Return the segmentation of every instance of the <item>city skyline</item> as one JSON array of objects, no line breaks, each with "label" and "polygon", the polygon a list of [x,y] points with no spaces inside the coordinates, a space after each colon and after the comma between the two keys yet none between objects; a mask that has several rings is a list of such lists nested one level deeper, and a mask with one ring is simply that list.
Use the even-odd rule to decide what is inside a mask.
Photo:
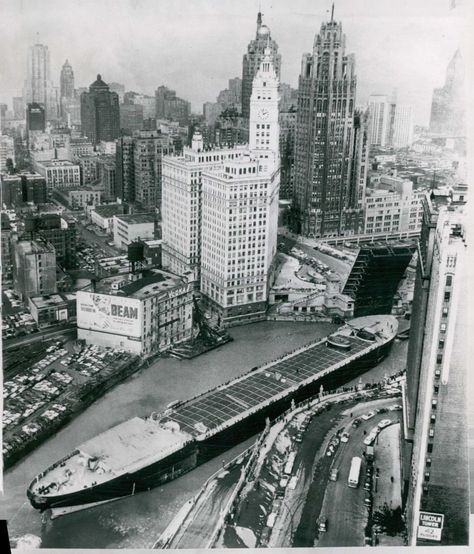
[{"label": "city skyline", "polygon": [[[254,34],[259,3],[255,0],[248,0],[235,5],[229,1],[172,2],[127,1],[113,2],[106,0],[99,3],[69,1],[65,5],[49,0],[51,18],[45,21],[41,10],[28,0],[22,3],[3,0],[3,11],[10,24],[4,31],[5,44],[15,44],[0,61],[0,100],[11,106],[12,98],[21,92],[24,78],[26,54],[29,46],[38,41],[49,46],[52,80],[58,85],[61,68],[67,58],[73,68],[77,86],[88,86],[97,73],[102,73],[106,82],[122,82],[127,89],[152,94],[161,83],[176,90],[178,95],[192,102],[193,111],[200,113],[204,102],[213,100],[231,77],[241,76],[241,64],[248,42]],[[428,124],[432,91],[443,84],[446,65],[457,47],[463,48],[463,34],[468,25],[462,8],[450,9],[446,0],[419,0],[415,3],[405,2],[394,7],[386,0],[367,6],[367,2],[342,0],[335,5],[335,20],[343,22],[347,39],[347,52],[356,54],[358,82],[357,104],[364,104],[371,93],[391,94],[396,87],[400,102],[414,104],[416,124]],[[291,5],[281,0],[271,3],[262,1],[263,22],[269,26],[282,54],[282,81],[296,88],[302,54],[308,51],[321,23],[328,18],[331,5],[329,1],[317,6],[307,0],[299,0]],[[19,46],[16,36],[24,36],[24,43]],[[106,17],[113,5],[114,18]],[[92,19],[100,22],[98,26],[91,26]]]}]

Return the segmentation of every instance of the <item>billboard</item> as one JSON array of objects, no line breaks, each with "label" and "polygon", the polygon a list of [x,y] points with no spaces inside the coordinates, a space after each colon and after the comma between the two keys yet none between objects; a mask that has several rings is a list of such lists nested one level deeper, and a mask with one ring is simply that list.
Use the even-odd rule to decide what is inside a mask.
[{"label": "billboard", "polygon": [[440,541],[443,527],[444,519],[444,515],[442,514],[426,512],[420,512],[419,517],[419,521],[417,538],[427,540]]},{"label": "billboard", "polygon": [[141,338],[143,317],[141,300],[137,299],[82,291],[78,291],[77,296],[77,324],[78,328],[98,331],[125,336],[133,338]]}]

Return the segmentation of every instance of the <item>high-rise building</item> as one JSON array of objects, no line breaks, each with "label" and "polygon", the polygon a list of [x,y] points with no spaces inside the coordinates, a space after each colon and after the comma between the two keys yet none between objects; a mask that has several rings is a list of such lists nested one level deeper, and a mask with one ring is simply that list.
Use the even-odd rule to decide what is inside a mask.
[{"label": "high-rise building", "polygon": [[465,109],[466,104],[465,77],[464,63],[459,48],[449,63],[444,86],[434,90],[432,102],[430,124],[430,130],[435,133],[451,136],[465,136],[466,132]]},{"label": "high-rise building", "polygon": [[414,115],[412,106],[399,104],[397,103],[394,107],[394,114],[392,128],[390,131],[389,145],[395,148],[405,148],[410,147],[413,141]]},{"label": "high-rise building", "polygon": [[116,149],[116,197],[125,202],[133,202],[135,198],[134,169],[134,145],[132,137],[126,136],[118,139]]},{"label": "high-rise building", "polygon": [[370,145],[382,146],[382,147],[386,145],[387,137],[389,136],[390,114],[390,103],[389,103],[386,95],[381,95],[377,94],[369,96],[369,141]]},{"label": "high-rise building", "polygon": [[295,145],[296,115],[296,109],[291,107],[286,111],[282,111],[281,107],[282,105],[280,100],[279,127],[280,125],[280,141],[279,145],[280,151],[281,175],[280,180],[280,198],[291,199],[293,196],[293,181]]},{"label": "high-rise building", "polygon": [[98,178],[103,188],[103,198],[107,201],[115,201],[117,197],[116,176],[116,162],[115,155],[102,155],[97,159],[98,169]]},{"label": "high-rise building", "polygon": [[117,92],[111,92],[108,85],[104,82],[99,74],[96,81],[90,85],[89,92],[85,92],[81,94],[81,119],[82,133],[90,139],[95,145],[102,141],[110,141],[118,137],[120,133],[120,121],[119,98]]},{"label": "high-rise building", "polygon": [[224,163],[242,155],[246,151],[246,147],[242,146],[234,148],[205,148],[202,135],[196,130],[190,147],[184,147],[182,155],[178,156],[164,156],[163,161],[162,225],[163,247],[163,266],[180,275],[188,274],[196,290],[200,285],[201,253],[202,197],[202,172],[214,168],[221,168]]},{"label": "high-rise building", "polygon": [[33,103],[44,104],[47,120],[57,118],[57,105],[55,105],[55,97],[52,83],[50,79],[50,56],[48,46],[41,44],[35,44],[29,48],[27,60],[27,75],[25,83],[23,97],[26,104]]},{"label": "high-rise building", "polygon": [[418,249],[418,258],[407,361],[407,380],[404,398],[404,433],[405,437],[403,461],[406,503],[405,510],[410,545],[467,545],[469,524],[469,491],[466,485],[469,481],[467,439],[467,348],[466,305],[462,303],[469,295],[470,282],[466,277],[466,216],[464,206],[465,187],[454,186],[451,191],[433,190],[424,197],[423,223]]},{"label": "high-rise building", "polygon": [[13,243],[13,277],[14,289],[21,297],[23,301],[27,302],[29,297],[41,295],[48,295],[57,292],[56,279],[56,254],[53,246],[43,240],[40,239],[36,240],[19,240]]},{"label": "high-rise building", "polygon": [[72,269],[77,268],[77,228],[73,219],[62,217],[57,214],[46,214],[35,218],[31,224],[34,224],[36,235],[54,247],[56,256],[56,263],[60,265],[63,269]]},{"label": "high-rise building", "polygon": [[190,109],[190,103],[187,101],[176,96],[176,91],[170,89],[165,86],[159,86],[155,92],[156,108],[156,115],[157,119],[166,119],[179,122],[180,125],[186,125],[189,123]]},{"label": "high-rise building", "polygon": [[[11,169],[13,169],[15,165],[15,158],[14,139],[8,136],[0,134],[0,173],[4,173],[8,172],[9,168],[9,163],[11,163]],[[10,160],[10,162],[7,161]]]},{"label": "high-rise building", "polygon": [[280,162],[279,152],[278,93],[279,78],[273,66],[272,50],[268,48],[264,52],[259,69],[254,79],[250,104],[249,133],[250,138],[248,152],[226,161],[220,168],[202,171],[201,263],[201,292],[204,305],[218,316],[221,323],[229,325],[258,320],[265,317],[269,287],[272,279],[274,256],[276,252]]},{"label": "high-rise building", "polygon": [[22,97],[13,97],[12,104],[13,102],[13,109],[14,119],[17,120],[24,120],[25,118],[25,105],[24,98]]},{"label": "high-rise building", "polygon": [[143,127],[144,114],[143,106],[139,104],[129,103],[120,104],[120,128],[122,132],[127,134],[131,134],[135,131],[140,131]]},{"label": "high-rise building", "polygon": [[10,220],[8,214],[2,211],[1,210],[0,215],[1,233],[0,231],[1,245],[1,280],[3,285],[6,283],[11,281],[12,277],[12,254],[11,241],[12,229]]},{"label": "high-rise building", "polygon": [[116,92],[119,98],[119,103],[123,103],[124,102],[125,90],[125,86],[122,84],[115,82],[113,82],[109,84],[109,88],[111,92]]},{"label": "high-rise building", "polygon": [[44,132],[46,125],[46,118],[44,106],[40,104],[36,103],[28,103],[26,111],[26,124],[27,134],[29,138],[31,132],[34,131]]},{"label": "high-rise building", "polygon": [[135,201],[139,202],[144,208],[160,207],[162,195],[162,157],[172,152],[172,143],[169,137],[156,131],[142,131],[135,134],[133,141],[134,148],[133,152],[134,160],[134,179]]},{"label": "high-rise building", "polygon": [[61,99],[65,98],[70,99],[74,97],[74,73],[72,67],[67,59],[66,60],[62,67],[60,77],[60,95]]},{"label": "high-rise building", "polygon": [[333,15],[330,21],[322,24],[321,29],[314,42],[313,53],[303,55],[299,86],[296,129],[294,186],[295,192],[295,230],[306,235],[318,237],[351,234],[357,231],[353,224],[355,212],[354,197],[351,190],[353,155],[354,125],[356,90],[355,61],[354,56],[345,53],[345,36],[342,31],[342,24],[334,20]]},{"label": "high-rise building", "polygon": [[273,64],[278,78],[280,78],[281,56],[278,52],[278,45],[271,37],[270,29],[266,25],[262,24],[262,15],[260,11],[257,16],[257,27],[255,39],[250,42],[248,46],[247,51],[243,58],[241,103],[242,109],[242,117],[247,121],[250,115],[250,101],[252,90],[253,80],[260,66],[266,47],[271,50],[273,60]]}]

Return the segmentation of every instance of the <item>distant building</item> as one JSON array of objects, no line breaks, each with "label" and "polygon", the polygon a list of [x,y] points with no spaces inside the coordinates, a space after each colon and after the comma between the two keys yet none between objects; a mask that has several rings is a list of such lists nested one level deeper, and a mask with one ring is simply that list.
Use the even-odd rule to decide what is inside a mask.
[{"label": "distant building", "polygon": [[371,95],[369,98],[369,141],[370,145],[385,146],[387,141],[390,121],[390,105],[386,95]]},{"label": "distant building", "polygon": [[126,249],[130,243],[138,239],[144,240],[156,238],[157,230],[157,213],[136,213],[125,215],[115,215],[113,219],[113,233],[115,246],[121,249]]},{"label": "distant building", "polygon": [[46,118],[44,106],[40,104],[36,103],[29,103],[26,108],[26,125],[27,135],[29,136],[32,131],[37,131],[44,132],[46,125]]},{"label": "distant building", "polygon": [[45,113],[48,120],[57,119],[58,113],[58,105],[56,92],[50,78],[50,56],[48,46],[41,44],[36,44],[28,48],[27,65],[27,75],[24,87],[23,97],[26,104],[37,103],[44,105]]},{"label": "distant building", "polygon": [[141,275],[119,275],[107,278],[97,283],[95,292],[78,291],[77,296],[77,315],[78,337],[87,343],[115,349],[121,349],[144,356],[167,350],[191,337],[193,324],[193,295],[191,285],[184,279],[163,271],[155,269],[142,271]]},{"label": "distant building", "polygon": [[111,92],[108,85],[104,82],[99,74],[96,81],[90,85],[89,92],[82,93],[81,98],[81,121],[82,133],[90,139],[93,144],[97,144],[101,141],[109,141],[118,137],[120,133],[120,121],[119,98],[116,92]]},{"label": "distant building", "polygon": [[203,112],[204,118],[206,125],[210,126],[214,126],[218,118],[224,109],[222,105],[216,102],[215,103],[209,102],[203,103]]},{"label": "distant building", "polygon": [[80,170],[80,181],[82,186],[88,186],[92,184],[97,182],[98,178],[98,153],[94,152],[93,154],[89,155],[83,155],[78,157],[76,162],[79,166]]},{"label": "distant building", "polygon": [[1,266],[2,272],[1,279],[3,284],[11,281],[12,277],[12,255],[11,238],[12,230],[9,217],[4,211],[0,212],[1,224],[1,230],[0,234],[1,240]]},{"label": "distant building", "polygon": [[91,222],[99,227],[112,234],[113,232],[113,224],[114,216],[119,215],[123,215],[125,212],[125,208],[124,204],[104,204],[100,205],[95,205],[93,209],[89,212],[90,216]]},{"label": "distant building", "polygon": [[434,90],[432,102],[430,122],[430,131],[443,135],[452,136],[466,136],[466,105],[465,74],[464,63],[459,48],[449,63],[447,70],[445,83],[443,87]]},{"label": "distant building", "polygon": [[281,56],[278,52],[278,45],[271,37],[270,29],[266,25],[262,24],[262,14],[259,12],[257,16],[257,27],[255,39],[250,42],[247,49],[247,53],[243,56],[242,75],[242,94],[241,99],[242,113],[242,117],[247,120],[250,116],[250,102],[253,80],[260,66],[266,47],[271,50],[273,66],[279,79],[280,75],[281,61]]},{"label": "distant building", "polygon": [[413,139],[414,119],[414,115],[412,106],[399,104],[398,103],[392,106],[394,112],[393,119],[389,133],[388,145],[389,145],[395,148],[406,148],[412,145]]},{"label": "distant building", "polygon": [[78,267],[77,258],[77,228],[73,219],[54,214],[46,214],[34,218],[30,225],[34,224],[36,236],[40,237],[53,246],[55,250],[56,262],[62,269],[74,269]]},{"label": "distant building", "polygon": [[280,198],[285,199],[291,199],[293,196],[293,173],[294,169],[296,118],[296,110],[292,109],[288,111],[280,111],[279,116],[280,139],[279,148],[280,148],[281,166],[280,189]]},{"label": "distant building", "polygon": [[46,295],[56,293],[56,255],[54,247],[46,242],[41,240],[20,240],[13,243],[13,281],[15,290],[26,303],[31,296]]},{"label": "distant building", "polygon": [[15,154],[14,141],[11,137],[4,135],[0,135],[0,173],[5,173],[8,171],[7,160],[10,160],[12,165],[11,168],[13,169],[15,165]]},{"label": "distant building", "polygon": [[13,116],[15,120],[24,120],[25,118],[25,102],[23,97],[13,97],[12,101],[13,105]]},{"label": "distant building", "polygon": [[135,183],[134,154],[134,143],[132,137],[121,137],[117,140],[116,153],[116,197],[126,202],[132,202],[135,198]]},{"label": "distant building", "polygon": [[60,92],[61,114],[62,119],[66,121],[68,113],[71,121],[76,114],[72,114],[71,101],[74,100],[75,93],[74,84],[74,73],[72,67],[66,58],[66,60],[62,67],[60,77]]},{"label": "distant building", "polygon": [[57,189],[80,187],[80,166],[66,160],[51,160],[36,163],[35,166],[38,172],[46,179],[46,183],[48,194]]},{"label": "distant building", "polygon": [[[460,190],[455,189],[434,191],[426,194],[423,203],[424,212],[421,236],[418,248],[418,258],[407,361],[407,381],[404,393],[404,451],[403,455],[405,511],[409,544],[424,546],[435,545],[469,545],[469,478],[467,424],[466,420],[468,397],[468,333],[466,300],[471,294],[471,282],[467,277],[468,259],[467,255],[465,202],[459,199],[466,192],[462,186]],[[425,514],[442,514],[443,522],[436,518],[437,526],[424,525]]]},{"label": "distant building", "polygon": [[97,205],[101,203],[103,193],[103,189],[99,187],[81,187],[81,188],[62,191],[57,191],[57,198],[63,203],[73,210],[79,210],[84,209],[88,206],[93,205]]},{"label": "distant building", "polygon": [[70,146],[70,153],[72,162],[77,162],[77,159],[81,156],[93,155],[94,150],[94,146],[88,138],[82,137],[76,138],[71,138],[69,148]]},{"label": "distant building", "polygon": [[143,127],[144,113],[143,106],[139,104],[126,103],[120,105],[120,128],[122,132],[127,134],[131,134],[135,131],[140,131]]},{"label": "distant building", "polygon": [[119,100],[119,103],[123,103],[124,99],[125,91],[125,86],[122,84],[114,82],[113,82],[109,84],[109,88],[111,92],[115,92],[118,96]]},{"label": "distant building", "polygon": [[116,200],[117,196],[116,169],[116,164],[115,155],[102,155],[97,161],[97,174],[99,182],[103,190],[103,196],[105,201],[112,201]]},{"label": "distant building", "polygon": [[170,89],[165,86],[159,86],[155,92],[156,108],[156,116],[159,120],[161,118],[179,122],[180,125],[187,125],[189,121],[190,111],[190,103],[176,96],[176,91]]}]

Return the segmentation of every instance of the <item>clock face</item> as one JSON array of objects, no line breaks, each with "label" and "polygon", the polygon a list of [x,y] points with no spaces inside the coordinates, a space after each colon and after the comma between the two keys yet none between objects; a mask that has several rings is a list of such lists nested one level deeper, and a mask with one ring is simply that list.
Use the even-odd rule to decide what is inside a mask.
[{"label": "clock face", "polygon": [[258,116],[260,119],[265,120],[269,117],[269,110],[266,108],[260,108],[258,112]]}]

